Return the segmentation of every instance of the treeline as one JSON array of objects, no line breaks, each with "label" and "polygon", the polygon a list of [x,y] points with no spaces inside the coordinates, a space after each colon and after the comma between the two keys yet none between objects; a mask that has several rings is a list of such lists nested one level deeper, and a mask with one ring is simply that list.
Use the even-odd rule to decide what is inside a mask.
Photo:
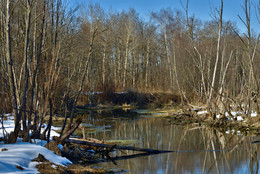
[{"label": "treeline", "polygon": [[62,115],[73,118],[75,107],[81,94],[97,91],[124,91],[128,89],[134,89],[144,92],[170,92],[180,95],[185,102],[200,101],[207,103],[211,111],[219,107],[210,103],[220,103],[222,108],[227,109],[227,103],[240,104],[246,101],[249,106],[253,105],[258,109],[259,83],[259,45],[258,47],[259,37],[253,33],[250,24],[250,17],[251,1],[245,0],[241,4],[244,10],[244,14],[239,14],[241,20],[245,25],[248,31],[242,35],[234,22],[223,20],[223,0],[220,0],[220,7],[211,13],[213,17],[211,21],[202,21],[193,16],[189,16],[188,1],[183,2],[183,11],[163,9],[157,12],[152,12],[148,19],[143,20],[134,9],[120,12],[111,11],[107,12],[98,5],[92,5],[82,8],[72,8],[62,0],[1,0],[0,5],[1,12],[0,23],[0,36],[1,40],[0,54],[1,58],[0,71],[0,85],[1,108],[2,112],[14,111],[16,120],[15,134],[16,138],[20,129],[20,123],[22,119],[24,132],[28,134],[33,120],[35,134],[39,134],[41,128],[36,126],[42,123],[45,116],[55,111],[62,111]]}]

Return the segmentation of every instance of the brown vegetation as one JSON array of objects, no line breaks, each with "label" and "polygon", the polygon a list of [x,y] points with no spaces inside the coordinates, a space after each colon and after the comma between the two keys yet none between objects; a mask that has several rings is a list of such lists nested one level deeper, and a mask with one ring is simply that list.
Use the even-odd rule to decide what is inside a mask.
[{"label": "brown vegetation", "polygon": [[112,106],[116,105],[123,106],[136,106],[144,108],[144,107],[153,108],[160,107],[175,106],[181,104],[181,98],[180,96],[173,93],[165,93],[161,92],[151,93],[139,92],[135,90],[126,90],[128,91],[118,93],[118,92],[109,91],[101,93],[95,94],[91,94],[91,96],[85,95],[81,95],[79,101],[79,106],[81,103],[81,108],[85,106],[94,106],[102,104],[103,105]]}]

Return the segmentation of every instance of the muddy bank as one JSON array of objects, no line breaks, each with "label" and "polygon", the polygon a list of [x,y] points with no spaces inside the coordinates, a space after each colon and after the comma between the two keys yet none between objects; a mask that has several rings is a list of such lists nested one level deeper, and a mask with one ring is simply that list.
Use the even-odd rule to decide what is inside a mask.
[{"label": "muddy bank", "polygon": [[236,132],[239,131],[241,135],[248,136],[248,135],[252,136],[256,136],[260,134],[260,125],[259,118],[257,117],[248,117],[248,118],[244,120],[230,119],[229,117],[222,115],[217,118],[213,119],[209,114],[204,111],[205,113],[201,114],[188,110],[183,109],[177,113],[173,114],[169,117],[170,119],[170,123],[172,124],[184,126],[190,125],[188,126],[193,127],[199,127],[197,126],[208,127],[213,128],[223,132],[226,132],[231,130]]},{"label": "muddy bank", "polygon": [[58,174],[62,173],[71,174],[82,174],[87,173],[96,174],[115,173],[124,172],[124,170],[120,169],[115,169],[101,168],[97,168],[86,166],[81,165],[77,164],[70,164],[69,166],[65,166],[57,165],[51,162],[44,157],[44,155],[40,154],[39,154],[37,158],[36,158],[31,161],[34,161],[40,163],[36,165],[36,167],[40,173],[54,173]]}]

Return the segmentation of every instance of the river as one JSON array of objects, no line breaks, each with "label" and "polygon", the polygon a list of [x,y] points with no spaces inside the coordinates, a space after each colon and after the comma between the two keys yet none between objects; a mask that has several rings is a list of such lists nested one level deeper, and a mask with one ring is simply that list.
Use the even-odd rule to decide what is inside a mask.
[{"label": "river", "polygon": [[[84,117],[84,122],[98,127],[98,131],[91,132],[86,134],[87,137],[91,137],[106,141],[107,140],[129,140],[134,141],[133,145],[137,147],[144,147],[163,150],[172,150],[173,152],[139,157],[96,164],[92,166],[126,169],[131,174],[149,174],[156,173],[156,174],[189,173],[258,173],[259,165],[259,144],[250,142],[259,140],[257,136],[253,137],[243,136],[236,132],[221,132],[214,129],[199,126],[182,126],[171,124],[167,118],[157,118],[147,115],[143,116],[131,111],[123,112],[112,112],[86,114]],[[113,156],[132,155],[137,153],[131,151],[121,152],[117,151],[112,154]]]}]

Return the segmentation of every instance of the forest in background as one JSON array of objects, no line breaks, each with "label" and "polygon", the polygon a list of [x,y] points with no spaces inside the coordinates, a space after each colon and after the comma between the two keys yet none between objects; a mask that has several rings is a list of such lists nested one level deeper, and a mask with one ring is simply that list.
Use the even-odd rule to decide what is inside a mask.
[{"label": "forest in background", "polygon": [[[21,128],[20,121],[22,121],[24,137],[29,137],[30,129],[33,125],[33,135],[40,136],[41,126],[46,115],[52,115],[54,111],[59,111],[67,118],[71,118],[69,124],[72,124],[76,106],[81,95],[93,92],[122,92],[130,89],[146,93],[167,92],[179,95],[184,103],[200,102],[207,105],[207,109],[214,118],[217,112],[230,112],[230,106],[234,106],[245,113],[253,111],[259,112],[259,45],[259,33],[253,32],[250,23],[251,18],[256,17],[250,15],[252,10],[256,10],[260,15],[260,7],[248,0],[240,1],[245,14],[238,14],[238,16],[248,30],[243,34],[232,20],[228,21],[223,21],[223,12],[225,12],[225,5],[223,0],[219,0],[219,5],[211,14],[213,19],[209,21],[202,21],[193,15],[189,16],[189,0],[182,2],[183,9],[175,10],[170,8],[151,13],[148,20],[143,20],[134,9],[120,12],[112,11],[107,12],[97,4],[91,4],[86,7],[71,9],[67,2],[63,0],[1,0],[0,5],[0,36],[1,40],[0,54],[1,58],[0,69],[0,113],[14,112],[15,118],[15,124],[14,137],[17,137]],[[51,125],[51,116],[49,122]]]}]

